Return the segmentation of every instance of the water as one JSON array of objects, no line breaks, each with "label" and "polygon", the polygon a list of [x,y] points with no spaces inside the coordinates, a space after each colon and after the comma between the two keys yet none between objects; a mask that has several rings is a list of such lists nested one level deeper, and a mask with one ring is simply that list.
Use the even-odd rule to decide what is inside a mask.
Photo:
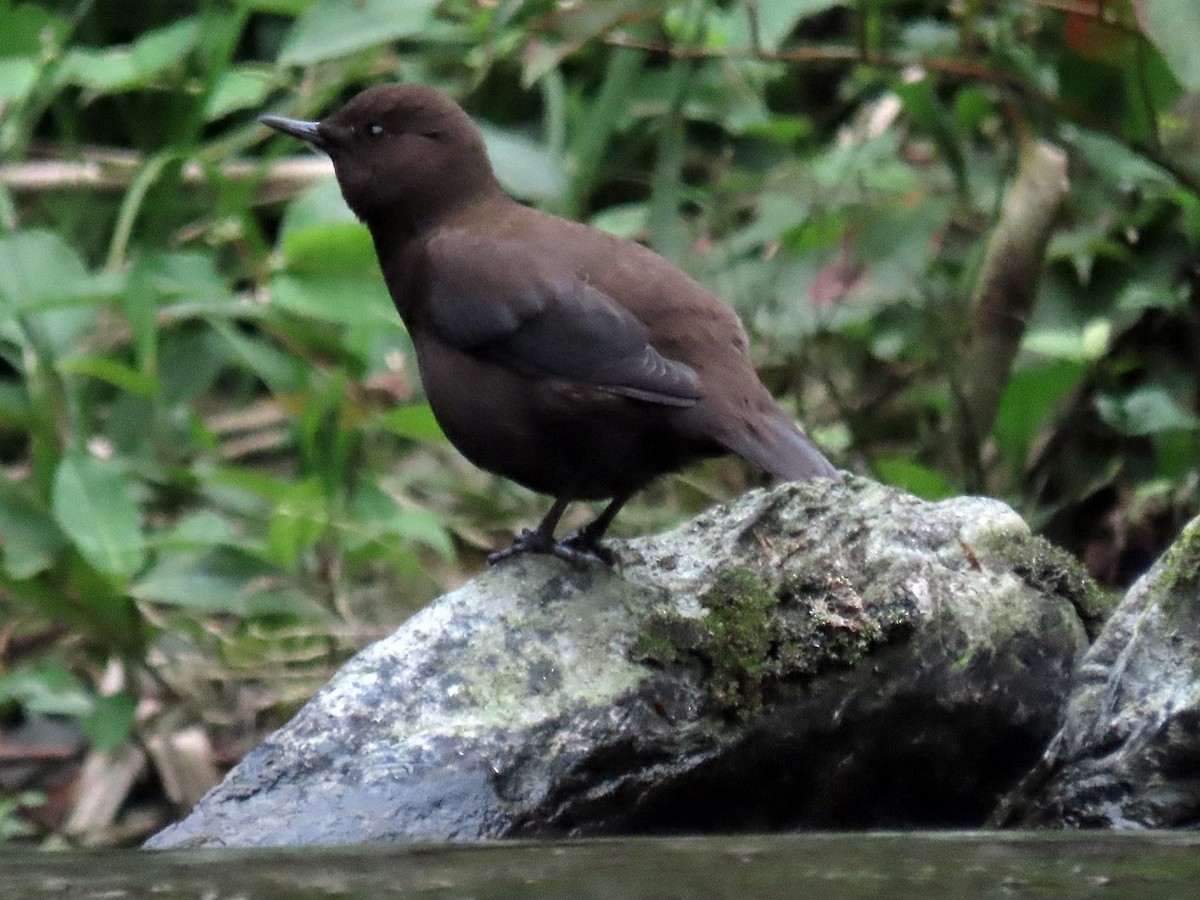
[{"label": "water", "polygon": [[1022,833],[854,834],[615,839],[544,843],[535,842],[239,851],[114,851],[58,853],[8,852],[0,855],[0,899],[67,898],[74,900],[123,900],[127,898],[192,898],[210,900],[302,900],[309,898],[474,898],[497,900],[644,898],[648,900],[727,898],[746,900],[873,898],[877,900],[1074,897],[1150,900],[1200,897],[1200,833],[1026,832]]}]

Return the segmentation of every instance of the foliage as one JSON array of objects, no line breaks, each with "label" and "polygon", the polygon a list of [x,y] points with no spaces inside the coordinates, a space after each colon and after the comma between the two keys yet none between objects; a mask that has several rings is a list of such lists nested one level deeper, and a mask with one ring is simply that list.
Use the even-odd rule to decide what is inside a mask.
[{"label": "foliage", "polygon": [[[734,305],[747,323],[764,376],[838,462],[934,498],[971,488],[1003,497],[1112,581],[1126,579],[1142,561],[1128,547],[1159,547],[1196,504],[1200,469],[1200,306],[1195,244],[1200,234],[1200,24],[1191,0],[855,3],[826,0],[584,0],[204,0],[196,5],[0,1],[0,530],[0,605],[5,635],[51,635],[25,660],[0,637],[0,703],[29,713],[58,691],[95,739],[110,747],[137,726],[130,697],[152,690],[208,709],[227,682],[304,671],[310,685],[341,655],[480,565],[481,550],[538,511],[543,501],[471,469],[449,450],[420,394],[409,344],[379,277],[368,235],[344,207],[327,170],[253,122],[261,111],[315,117],[368,83],[413,79],[445,87],[482,122],[499,177],[517,197],[655,246]],[[994,421],[963,460],[955,419],[956,353],[988,232],[1030,134],[1068,151],[1071,190],[1014,366],[990,374],[1005,386]],[[724,461],[655,488],[617,524],[633,532],[662,525],[746,484],[742,468]],[[124,688],[99,696],[100,669],[112,658],[124,663]],[[198,657],[223,677],[185,676],[179,660]]]}]

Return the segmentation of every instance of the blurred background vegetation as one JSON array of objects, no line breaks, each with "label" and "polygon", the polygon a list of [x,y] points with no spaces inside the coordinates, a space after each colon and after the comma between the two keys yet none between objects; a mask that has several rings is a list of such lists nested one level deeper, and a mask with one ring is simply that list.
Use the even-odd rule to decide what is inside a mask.
[{"label": "blurred background vegetation", "polygon": [[[1200,504],[1200,9],[1193,0],[674,0],[145,0],[141,3],[0,1],[0,838],[44,843],[134,843],[182,809],[311,693],[346,656],[481,567],[484,553],[543,512],[545,501],[470,467],[445,443],[423,401],[406,336],[381,281],[367,235],[343,206],[327,162],[254,123],[262,111],[315,119],[368,84],[405,79],[438,85],[459,99],[483,126],[500,179],[518,198],[649,244],[710,286],[744,317],[763,377],[839,465],[932,498],[974,491],[1006,499],[1038,530],[1077,554],[1101,582],[1119,589],[1146,568]],[[985,251],[1027,149],[1037,138],[1065,152],[1070,186],[1045,252],[1014,275],[1037,300],[1011,316],[1016,358],[965,366]],[[649,489],[617,520],[618,535],[655,531],[758,481],[737,462],[720,460]],[[993,385],[994,406],[968,427],[961,414],[965,383]]]}]

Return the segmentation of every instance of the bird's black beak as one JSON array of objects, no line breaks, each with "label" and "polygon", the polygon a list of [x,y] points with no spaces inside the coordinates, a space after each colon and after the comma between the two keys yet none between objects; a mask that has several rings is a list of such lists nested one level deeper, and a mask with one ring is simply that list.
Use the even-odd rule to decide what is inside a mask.
[{"label": "bird's black beak", "polygon": [[327,150],[327,143],[319,130],[319,123],[315,121],[306,121],[271,115],[263,115],[258,117],[258,121],[271,128],[300,139],[322,150]]}]

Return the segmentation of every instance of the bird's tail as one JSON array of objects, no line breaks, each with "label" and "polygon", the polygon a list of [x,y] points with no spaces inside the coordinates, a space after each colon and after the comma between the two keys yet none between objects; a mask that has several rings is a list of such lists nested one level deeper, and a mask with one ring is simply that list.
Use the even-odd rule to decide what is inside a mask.
[{"label": "bird's tail", "polygon": [[730,451],[782,481],[804,481],[820,479],[842,480],[839,472],[782,410],[778,410],[758,418],[751,426],[723,436],[720,442]]}]

